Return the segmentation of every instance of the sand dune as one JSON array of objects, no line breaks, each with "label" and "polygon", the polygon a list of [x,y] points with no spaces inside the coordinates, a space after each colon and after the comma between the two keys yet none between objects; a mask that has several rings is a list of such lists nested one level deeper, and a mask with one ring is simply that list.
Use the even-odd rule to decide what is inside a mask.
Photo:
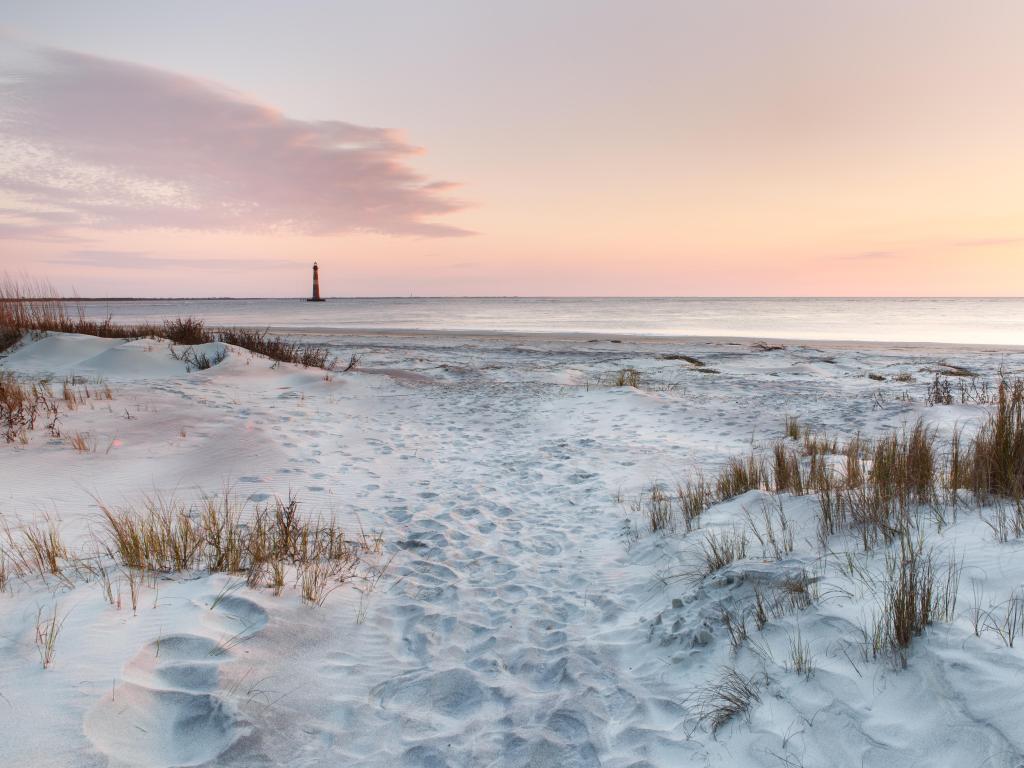
[{"label": "sand dune", "polygon": [[[817,502],[813,496],[780,496],[793,534],[793,550],[777,560],[751,539],[747,556],[703,578],[689,578],[704,531],[730,531],[775,499],[759,489],[713,506],[695,533],[647,533],[630,503],[654,481],[673,483],[783,437],[785,414],[835,434],[875,436],[923,417],[942,434],[981,423],[984,405],[926,406],[922,396],[938,361],[935,350],[805,346],[765,352],[745,343],[369,336],[347,340],[343,352],[360,351],[364,371],[331,375],[272,363],[236,348],[209,370],[190,371],[158,340],[126,342],[57,335],[26,343],[0,362],[21,377],[103,376],[114,400],[87,403],[62,415],[61,432],[94,434],[96,450],[80,452],[36,429],[25,444],[0,445],[0,513],[12,528],[46,513],[57,517],[68,542],[85,542],[98,525],[96,501],[136,505],[145,493],[193,499],[225,489],[253,504],[295,492],[307,514],[334,516],[350,531],[382,531],[381,580],[356,579],[331,593],[320,608],[304,604],[292,584],[278,596],[224,573],[159,574],[145,583],[135,611],[120,574],[121,608],[107,604],[95,579],[13,578],[0,598],[0,691],[4,713],[0,763],[13,766],[320,766],[668,766],[672,765],[1017,766],[1024,757],[1024,730],[1017,717],[1024,660],[991,632],[974,635],[969,611],[976,600],[994,616],[1024,579],[1020,542],[998,543],[978,510],[967,509],[926,531],[931,545],[964,561],[956,620],[932,625],[912,643],[907,669],[863,656],[862,629],[878,598],[823,557],[816,540]],[[727,666],[762,680],[758,703],[713,734],[699,720],[695,696]],[[751,641],[733,652],[721,612],[747,610],[759,590],[781,589],[798,579],[814,584],[808,604],[749,631]],[[52,666],[41,670],[33,640],[39,606],[65,617]],[[950,360],[992,377],[999,366],[1020,371],[1024,355],[963,350]],[[794,637],[809,645],[814,672],[800,675],[789,668]],[[628,366],[641,373],[640,388],[607,386],[607,376]],[[885,559],[881,551],[855,555],[865,572],[878,573]],[[667,355],[696,357],[716,374]],[[855,550],[855,541],[837,535],[831,545]]]}]

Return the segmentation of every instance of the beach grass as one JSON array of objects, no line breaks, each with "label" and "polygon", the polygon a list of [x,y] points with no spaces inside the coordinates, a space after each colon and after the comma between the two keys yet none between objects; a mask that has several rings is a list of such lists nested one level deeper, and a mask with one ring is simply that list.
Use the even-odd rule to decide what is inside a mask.
[{"label": "beach grass", "polygon": [[[241,347],[275,361],[332,370],[336,362],[326,345],[302,344],[271,335],[268,330],[241,328],[211,329],[202,319],[190,317],[167,320],[161,323],[118,323],[109,316],[99,321],[85,318],[84,305],[74,297],[64,297],[48,282],[4,275],[0,279],[0,352],[13,346],[28,333],[60,332],[91,335],[103,338],[161,338],[188,347],[219,341]],[[187,350],[181,353],[190,370],[203,370],[220,361],[203,353]],[[356,358],[346,371],[354,368]]]}]

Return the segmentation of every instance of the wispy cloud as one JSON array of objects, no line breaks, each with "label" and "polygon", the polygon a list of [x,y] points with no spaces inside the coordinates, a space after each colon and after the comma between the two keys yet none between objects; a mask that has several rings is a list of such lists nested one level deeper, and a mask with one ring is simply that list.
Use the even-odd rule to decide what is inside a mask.
[{"label": "wispy cloud", "polygon": [[336,121],[299,121],[220,86],[149,67],[48,47],[27,47],[0,36],[6,51],[0,58],[0,227],[10,236],[63,238],[72,229],[126,229],[160,227],[206,230],[283,230],[318,235],[367,230],[398,235],[447,236],[468,234],[464,230],[430,220],[464,207],[451,196],[452,183],[427,179],[412,169],[407,160],[419,151],[390,130]]},{"label": "wispy cloud", "polygon": [[81,250],[71,252],[63,256],[47,259],[47,263],[52,264],[108,269],[125,270],[195,269],[199,270],[260,269],[293,269],[306,266],[308,262],[279,259],[260,259],[251,262],[243,259],[211,258],[193,259],[153,255],[147,252],[125,251]]}]

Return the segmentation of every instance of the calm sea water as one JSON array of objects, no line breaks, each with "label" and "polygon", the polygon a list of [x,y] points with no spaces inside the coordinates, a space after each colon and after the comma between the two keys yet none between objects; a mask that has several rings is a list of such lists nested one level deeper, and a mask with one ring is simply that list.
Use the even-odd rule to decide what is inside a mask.
[{"label": "calm sea water", "polygon": [[268,326],[279,331],[306,329],[343,332],[366,330],[472,331],[518,333],[607,334],[663,336],[687,335],[822,340],[849,340],[966,343],[996,345],[1024,345],[1024,299],[918,298],[393,298],[334,299],[317,304],[297,299],[176,300],[86,303],[87,315],[94,317],[109,315],[122,320],[159,320],[189,315],[202,317],[214,325]]}]

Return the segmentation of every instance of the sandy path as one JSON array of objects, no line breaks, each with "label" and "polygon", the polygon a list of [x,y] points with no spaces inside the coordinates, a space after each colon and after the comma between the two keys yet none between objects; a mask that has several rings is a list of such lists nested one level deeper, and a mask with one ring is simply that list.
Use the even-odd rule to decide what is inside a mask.
[{"label": "sandy path", "polygon": [[[402,582],[375,605],[376,620],[387,626],[388,680],[370,686],[373,708],[366,709],[365,691],[355,685],[352,697],[335,696],[358,720],[346,756],[372,764],[444,765],[598,765],[617,749],[611,734],[635,716],[639,701],[649,697],[621,666],[614,646],[600,641],[600,634],[619,620],[622,595],[609,584],[622,554],[608,495],[581,455],[587,425],[580,423],[577,436],[537,441],[551,427],[537,411],[546,398],[543,390],[519,385],[481,388],[476,385],[446,389],[446,396],[408,409],[400,422],[386,414],[360,423],[367,441],[378,449],[374,472],[388,479],[384,506],[391,525],[404,533],[399,545],[408,553],[395,572]],[[342,652],[343,662],[325,671],[349,675],[359,656]]]}]

